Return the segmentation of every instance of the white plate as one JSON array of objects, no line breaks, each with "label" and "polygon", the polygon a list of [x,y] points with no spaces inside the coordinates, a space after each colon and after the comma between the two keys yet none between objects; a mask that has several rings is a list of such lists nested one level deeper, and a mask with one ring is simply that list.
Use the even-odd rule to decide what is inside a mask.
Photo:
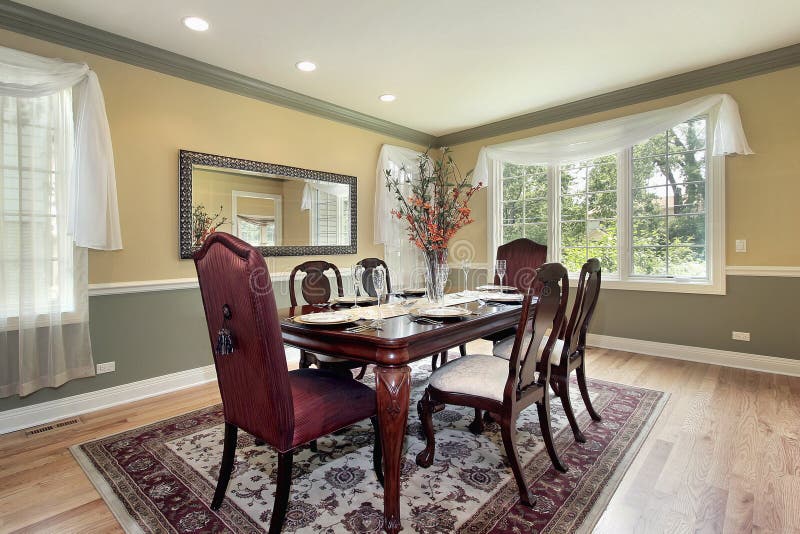
[{"label": "white plate", "polygon": [[475,288],[479,291],[516,291],[519,289],[513,286],[499,285],[485,285]]},{"label": "white plate", "polygon": [[422,317],[437,318],[453,318],[469,316],[472,312],[464,308],[458,307],[440,307],[438,308],[430,308],[417,310],[414,315]]},{"label": "white plate", "polygon": [[317,313],[307,314],[294,317],[294,321],[301,324],[316,325],[331,325],[351,323],[357,319],[351,313],[333,312],[321,312]]},{"label": "white plate", "polygon": [[333,303],[346,305],[348,304],[352,305],[355,299],[359,304],[366,303],[374,303],[378,301],[377,297],[373,297],[368,295],[362,295],[355,298],[352,296],[336,297],[332,299]]},{"label": "white plate", "polygon": [[505,293],[493,292],[491,293],[487,293],[481,296],[480,298],[487,301],[494,302],[520,302],[524,299],[524,295],[520,293]]}]

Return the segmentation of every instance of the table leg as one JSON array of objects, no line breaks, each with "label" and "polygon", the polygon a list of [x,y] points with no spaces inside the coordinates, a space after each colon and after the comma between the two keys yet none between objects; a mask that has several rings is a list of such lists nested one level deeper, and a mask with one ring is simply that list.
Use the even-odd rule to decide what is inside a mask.
[{"label": "table leg", "polygon": [[403,446],[409,407],[410,385],[410,366],[394,367],[377,366],[375,370],[377,403],[384,463],[384,530],[390,534],[397,534],[402,528],[400,521],[400,471],[403,453]]}]

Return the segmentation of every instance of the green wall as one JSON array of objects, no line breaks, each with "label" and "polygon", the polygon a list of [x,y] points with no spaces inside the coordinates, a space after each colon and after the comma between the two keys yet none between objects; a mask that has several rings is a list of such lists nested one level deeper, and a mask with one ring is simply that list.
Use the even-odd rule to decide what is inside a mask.
[{"label": "green wall", "polygon": [[[622,290],[603,290],[591,329],[596,334],[789,358],[800,359],[800,326],[794,324],[793,310],[800,299],[800,278],[728,276],[726,296],[646,292]],[[212,364],[212,360],[199,289],[178,290],[90,297],[91,331],[95,363],[116,361],[116,372],[72,381],[56,389],[43,389],[22,399],[15,397],[0,399],[0,411],[12,409]],[[288,282],[276,282],[275,290],[278,306],[288,306]],[[731,341],[731,330],[751,332],[751,342]],[[471,283],[482,281],[479,273],[472,273]],[[459,289],[463,279],[457,275],[453,280]]]}]

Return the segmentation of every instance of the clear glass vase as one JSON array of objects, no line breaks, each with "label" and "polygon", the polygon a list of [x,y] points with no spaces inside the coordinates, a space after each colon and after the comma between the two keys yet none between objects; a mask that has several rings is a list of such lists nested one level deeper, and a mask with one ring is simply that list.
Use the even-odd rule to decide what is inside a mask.
[{"label": "clear glass vase", "polygon": [[446,268],[448,256],[448,249],[444,249],[428,250],[424,251],[426,268],[426,296],[430,304],[437,306],[443,306],[446,281],[447,278],[439,275],[439,270],[442,265]]}]

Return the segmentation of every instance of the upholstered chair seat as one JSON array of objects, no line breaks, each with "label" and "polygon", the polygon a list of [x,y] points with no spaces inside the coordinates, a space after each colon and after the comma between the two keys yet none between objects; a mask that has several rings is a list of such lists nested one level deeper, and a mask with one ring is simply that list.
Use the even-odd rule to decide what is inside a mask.
[{"label": "upholstered chair seat", "polygon": [[499,402],[503,402],[503,391],[509,375],[509,361],[492,355],[470,354],[449,362],[433,372],[428,383],[441,392],[466,394],[495,400]]},{"label": "upholstered chair seat", "polygon": [[[496,344],[493,349],[493,355],[506,360],[510,359],[511,354],[514,342],[514,337],[510,337]],[[559,365],[564,343],[562,339],[557,339],[554,344],[550,354],[550,365]],[[536,361],[540,362],[547,343],[549,339],[549,335],[545,335],[542,340],[537,350]],[[526,332],[526,336],[523,338],[525,343],[530,342],[530,334]]]},{"label": "upholstered chair seat", "polygon": [[[358,381],[346,378],[332,371],[323,369],[299,369],[289,372],[289,381],[294,405],[294,433],[291,448],[304,444],[320,436],[326,435],[370,417],[376,413],[376,398],[374,390]],[[342,406],[348,406],[348,410],[342,410]]]}]

